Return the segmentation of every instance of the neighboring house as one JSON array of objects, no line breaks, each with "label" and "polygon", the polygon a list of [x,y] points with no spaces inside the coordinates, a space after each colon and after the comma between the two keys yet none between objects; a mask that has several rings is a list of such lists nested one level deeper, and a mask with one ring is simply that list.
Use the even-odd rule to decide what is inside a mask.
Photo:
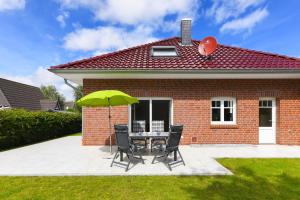
[{"label": "neighboring house", "polygon": [[40,89],[40,88],[29,85],[24,84],[1,78],[0,79],[0,109],[7,108],[21,108],[29,110],[53,110],[58,107],[56,106],[58,102],[56,101],[50,100],[45,98],[42,93]]},{"label": "neighboring house", "polygon": [[61,111],[62,109],[60,105],[58,100],[54,101],[56,100],[45,99],[41,99],[40,102],[41,106],[41,110],[46,111]]},{"label": "neighboring house", "polygon": [[[0,90],[3,92],[0,92],[0,96],[3,95],[6,100],[8,106],[12,108],[23,108],[29,110],[39,110],[41,109],[40,100],[45,98],[39,88],[37,87],[32,86],[12,81],[1,78],[0,79]],[[5,101],[1,101],[0,104],[5,107]],[[2,100],[3,98],[0,97]]]},{"label": "neighboring house", "polygon": [[64,106],[65,110],[72,109],[74,109],[74,102],[72,101],[69,101],[65,102]]},{"label": "neighboring house", "polygon": [[[128,107],[124,106],[112,108],[112,123],[128,123],[131,132],[133,121],[144,121],[146,131],[152,131],[152,122],[163,124],[166,132],[170,124],[184,124],[182,144],[259,144],[272,143],[283,144],[300,144],[300,59],[269,53],[251,50],[219,44],[216,51],[209,57],[202,56],[198,52],[199,41],[191,39],[191,20],[182,20],[181,38],[176,37],[90,58],[56,66],[50,67],[50,71],[73,82],[83,85],[84,94],[99,90],[117,89],[125,92],[140,99],[140,103]],[[108,108],[85,108],[83,110],[83,145],[96,145],[107,144],[109,134],[107,114],[108,116]]]}]

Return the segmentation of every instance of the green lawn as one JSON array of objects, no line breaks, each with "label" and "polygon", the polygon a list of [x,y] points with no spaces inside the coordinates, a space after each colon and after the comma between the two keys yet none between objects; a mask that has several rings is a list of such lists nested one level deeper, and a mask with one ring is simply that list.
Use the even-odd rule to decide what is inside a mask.
[{"label": "green lawn", "polygon": [[80,132],[78,133],[76,133],[68,135],[69,136],[82,136],[82,133]]},{"label": "green lawn", "polygon": [[160,176],[124,177],[39,177],[0,177],[0,199],[136,199],[234,199],[300,199],[300,159],[219,159],[221,163],[233,171],[235,175],[231,176],[168,176],[164,177]]}]

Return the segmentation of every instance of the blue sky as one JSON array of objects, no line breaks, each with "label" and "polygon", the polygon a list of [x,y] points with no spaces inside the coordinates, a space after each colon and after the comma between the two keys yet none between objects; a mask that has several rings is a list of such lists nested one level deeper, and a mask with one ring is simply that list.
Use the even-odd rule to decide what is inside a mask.
[{"label": "blue sky", "polygon": [[300,1],[296,0],[281,1],[277,0],[156,0],[45,0],[0,0],[0,77],[6,78],[37,86],[52,84],[69,99],[72,99],[71,89],[64,85],[62,80],[46,70],[50,66],[78,59],[97,55],[147,42],[179,35],[180,19],[187,17],[193,18],[193,39],[199,39],[211,35],[216,37],[219,43],[281,54],[300,58]]}]

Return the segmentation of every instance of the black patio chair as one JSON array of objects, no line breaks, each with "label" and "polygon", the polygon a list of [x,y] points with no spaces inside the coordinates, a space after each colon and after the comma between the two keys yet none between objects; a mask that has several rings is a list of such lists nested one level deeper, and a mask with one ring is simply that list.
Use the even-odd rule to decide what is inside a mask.
[{"label": "black patio chair", "polygon": [[[162,146],[166,144],[166,139],[168,138],[152,138],[151,141],[151,146],[150,148],[151,152],[155,149],[157,149],[162,150]],[[164,121],[162,120],[156,120],[152,121],[152,132],[164,132]]]},{"label": "black patio chair", "polygon": [[[117,148],[118,148],[112,161],[111,166],[112,167],[114,163],[121,165],[125,165],[126,167],[125,171],[128,171],[129,166],[131,162],[135,159],[141,160],[144,165],[144,163],[143,159],[140,153],[138,156],[138,157],[134,155],[134,144],[131,143],[129,138],[128,127],[127,125],[114,125]],[[123,154],[124,152],[127,156],[128,160],[128,164],[126,164],[119,162],[115,161],[115,159],[117,159],[119,155],[122,156]]]},{"label": "black patio chair", "polygon": [[[145,132],[146,128],[146,121],[144,120],[133,120],[132,127],[132,131],[136,133],[141,132]],[[147,138],[131,138],[131,140],[135,145],[135,150],[142,149],[144,149],[144,151],[147,147]]]},{"label": "black patio chair", "polygon": [[[165,163],[166,162],[168,157],[171,153],[174,153],[174,161],[171,161],[167,163],[168,166],[171,172],[172,169],[171,166],[179,163],[183,163],[184,166],[185,164],[185,163],[181,154],[179,150],[179,145],[182,133],[183,127],[182,125],[176,125],[170,127],[170,131],[171,131],[168,138],[165,150],[164,149],[163,155],[155,155],[152,161],[152,164],[154,164],[154,161],[158,158],[164,158]],[[177,160],[177,153],[179,154],[180,158],[180,160]]]}]

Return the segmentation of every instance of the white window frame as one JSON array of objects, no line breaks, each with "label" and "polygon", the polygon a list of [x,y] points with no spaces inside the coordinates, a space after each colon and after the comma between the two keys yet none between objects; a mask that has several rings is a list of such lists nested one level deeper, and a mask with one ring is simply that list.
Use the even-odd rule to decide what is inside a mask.
[{"label": "white window frame", "polygon": [[[156,57],[177,57],[178,55],[178,54],[177,50],[175,46],[153,46],[151,49],[151,56]],[[159,52],[159,50],[167,50],[165,49],[170,49],[170,50],[168,53],[167,51]]]},{"label": "white window frame", "polygon": [[[211,97],[210,108],[210,112],[211,124],[214,125],[235,125],[236,123],[236,98],[232,97],[213,97],[212,99]],[[233,121],[224,121],[224,101],[232,101],[233,103]],[[220,106],[220,113],[221,121],[213,121],[212,118],[212,101],[220,101],[221,105]]]},{"label": "white window frame", "polygon": [[[152,118],[152,101],[155,100],[169,100],[171,104],[170,107],[170,125],[173,125],[173,99],[169,97],[137,97],[139,101],[140,100],[149,100],[149,110],[150,108],[149,116],[150,114],[149,118],[150,124],[149,129],[151,133],[152,131],[152,124],[151,126]],[[128,105],[128,124],[129,132],[131,132],[131,117],[132,119],[131,112],[131,105]]]}]

